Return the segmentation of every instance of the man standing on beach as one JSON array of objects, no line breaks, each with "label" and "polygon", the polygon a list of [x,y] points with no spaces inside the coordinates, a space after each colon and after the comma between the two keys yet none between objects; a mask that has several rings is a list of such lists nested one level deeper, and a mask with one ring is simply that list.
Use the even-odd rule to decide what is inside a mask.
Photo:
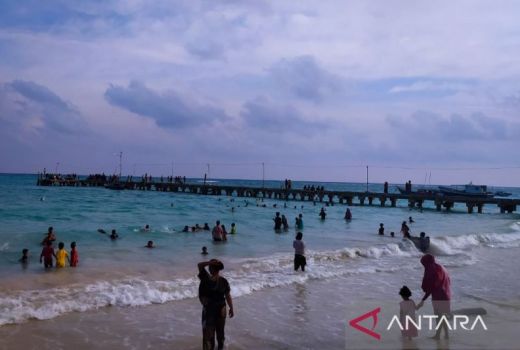
[{"label": "man standing on beach", "polygon": [[[215,333],[219,350],[224,348],[225,333],[224,332],[226,316],[226,302],[229,307],[229,317],[232,318],[234,314],[232,299],[230,293],[230,287],[228,281],[223,277],[219,275],[219,272],[224,269],[223,263],[216,259],[199,263],[198,266],[200,283],[199,288],[199,299],[203,307],[202,318],[203,340],[203,350],[213,350],[215,346]],[[204,267],[209,266],[209,273]]]}]

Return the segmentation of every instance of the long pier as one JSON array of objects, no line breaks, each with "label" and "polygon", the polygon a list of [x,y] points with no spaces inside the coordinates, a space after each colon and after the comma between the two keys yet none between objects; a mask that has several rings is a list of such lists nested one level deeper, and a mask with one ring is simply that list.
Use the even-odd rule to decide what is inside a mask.
[{"label": "long pier", "polygon": [[[438,193],[419,193],[415,192],[405,193],[389,193],[367,192],[293,189],[253,187],[206,184],[202,183],[196,184],[187,183],[183,181],[173,181],[167,182],[150,180],[133,181],[129,180],[117,182],[118,189],[185,193],[220,196],[221,195],[241,197],[320,202],[332,204],[337,203],[351,205],[363,205],[386,207],[384,206],[397,207],[397,200],[408,200],[408,207],[422,209],[425,202],[432,202],[437,211],[445,210],[450,211],[456,203],[465,204],[468,213],[478,212],[482,214],[484,205],[495,205],[499,208],[501,213],[515,213],[520,203],[520,199],[496,198],[479,198],[468,196],[449,196]],[[93,178],[81,179],[77,177],[60,177],[38,176],[37,186],[103,187],[112,184],[105,178]]]}]

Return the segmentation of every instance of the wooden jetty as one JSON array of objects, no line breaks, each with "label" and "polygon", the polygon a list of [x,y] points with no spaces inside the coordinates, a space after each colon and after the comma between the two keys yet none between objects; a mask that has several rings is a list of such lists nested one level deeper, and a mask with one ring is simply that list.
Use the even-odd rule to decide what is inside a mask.
[{"label": "wooden jetty", "polygon": [[[482,214],[484,205],[497,205],[501,213],[515,213],[520,203],[520,199],[496,198],[478,198],[467,196],[448,196],[438,193],[386,193],[342,191],[291,189],[251,187],[208,184],[200,183],[196,184],[179,181],[163,182],[155,179],[148,180],[132,181],[130,180],[117,182],[119,189],[170,192],[220,196],[220,195],[255,198],[266,198],[284,200],[327,202],[331,204],[363,205],[386,207],[384,206],[396,207],[398,199],[408,201],[408,207],[422,209],[425,202],[432,202],[438,212],[443,209],[450,211],[456,203],[465,204],[468,214],[476,211]],[[105,187],[111,183],[105,178],[93,178],[81,179],[75,176],[64,177],[38,176],[37,185],[42,186],[101,187]]]}]

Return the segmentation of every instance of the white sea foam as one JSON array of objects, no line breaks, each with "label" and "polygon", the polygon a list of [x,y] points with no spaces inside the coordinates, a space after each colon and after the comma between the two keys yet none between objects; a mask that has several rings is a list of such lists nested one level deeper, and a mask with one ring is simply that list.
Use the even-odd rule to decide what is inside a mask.
[{"label": "white sea foam", "polygon": [[9,246],[9,244],[10,243],[6,242],[1,245],[0,246],[0,251],[4,251],[8,250]]},{"label": "white sea foam", "polygon": [[454,255],[466,253],[473,248],[480,246],[491,247],[511,248],[520,246],[520,233],[503,234],[493,233],[486,234],[474,234],[455,236],[431,237],[431,249],[433,254],[446,255]]},{"label": "white sea foam", "polygon": [[512,230],[516,231],[520,231],[520,222],[514,222],[514,223],[510,225],[512,226],[510,226]]},{"label": "white sea foam", "polygon": [[[167,281],[148,281],[141,279],[132,279],[113,281],[103,281],[86,285],[75,285],[45,290],[20,291],[0,294],[0,324],[18,323],[33,319],[45,320],[70,312],[82,312],[108,306],[138,306],[158,303],[162,303],[196,297],[197,293],[198,280],[195,276]],[[307,258],[309,263],[306,273],[293,272],[291,255],[279,254],[261,258],[235,262],[237,267],[225,273],[232,286],[233,296],[239,296],[249,294],[262,289],[282,286],[294,283],[302,283],[311,279],[324,279],[344,275],[353,275],[382,272],[391,272],[399,269],[393,264],[345,264],[347,260],[368,258],[375,260],[385,256],[414,254],[413,251],[406,253],[396,243],[385,246],[364,249],[347,248],[329,252],[307,252]]]},{"label": "white sea foam", "polygon": [[[129,307],[168,302],[197,297],[198,280],[195,276],[171,280],[154,281],[132,278],[114,281],[101,281],[85,285],[74,285],[44,290],[31,290],[0,293],[0,325],[23,322],[32,319],[50,319],[69,312],[82,312],[109,306]],[[306,255],[309,264],[305,273],[294,272],[292,267],[293,261],[292,256],[285,254],[275,254],[261,258],[236,260],[232,261],[233,268],[226,269],[225,277],[231,282],[233,296],[246,295],[262,289],[282,286],[297,283],[302,283],[308,280],[333,278],[339,276],[372,274],[382,272],[390,273],[407,268],[414,269],[421,268],[419,264],[401,264],[398,259],[417,259],[421,254],[410,241],[399,241],[385,245],[362,248],[344,248],[332,251],[308,251]],[[432,246],[446,255],[443,262],[447,267],[473,264],[475,260],[472,256],[459,258],[460,253],[477,246],[494,247],[499,244],[512,245],[520,242],[520,233],[514,234],[481,234],[432,238]]]}]

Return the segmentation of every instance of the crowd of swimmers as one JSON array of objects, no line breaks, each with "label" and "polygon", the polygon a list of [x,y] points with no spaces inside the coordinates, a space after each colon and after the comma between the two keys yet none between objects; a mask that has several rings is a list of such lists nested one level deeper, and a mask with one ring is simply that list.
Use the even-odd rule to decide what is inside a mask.
[{"label": "crowd of swimmers", "polygon": [[[56,236],[53,227],[49,227],[47,232],[41,243],[43,247],[39,258],[40,264],[43,264],[46,269],[54,267],[59,268],[63,268],[68,264],[72,267],[77,267],[79,263],[79,255],[76,242],[72,242],[70,245],[70,256],[65,248],[65,244],[62,242],[58,242],[58,249],[56,252],[53,246],[56,240]],[[22,255],[19,260],[25,268],[29,262],[29,249],[25,248],[22,251]]]},{"label": "crowd of swimmers", "polygon": [[[276,211],[274,219],[273,217],[274,224],[274,228],[275,232],[279,233],[283,231],[288,231],[289,228],[289,224],[287,219],[285,215],[283,214],[279,214],[281,213]],[[296,218],[295,216],[295,227],[298,231],[299,230],[303,229],[303,214],[300,213]]]},{"label": "crowd of swimmers", "polygon": [[[426,232],[420,232],[419,237],[413,236],[409,227],[408,224],[412,224],[415,222],[411,216],[409,216],[408,221],[402,221],[401,228],[400,232],[403,238],[409,240],[413,242],[417,248],[423,252],[427,252],[430,246],[430,237],[426,236]],[[385,235],[385,231],[384,224],[381,222],[378,231],[378,235],[383,236]],[[395,237],[395,232],[391,231],[390,234],[391,237]]]}]

